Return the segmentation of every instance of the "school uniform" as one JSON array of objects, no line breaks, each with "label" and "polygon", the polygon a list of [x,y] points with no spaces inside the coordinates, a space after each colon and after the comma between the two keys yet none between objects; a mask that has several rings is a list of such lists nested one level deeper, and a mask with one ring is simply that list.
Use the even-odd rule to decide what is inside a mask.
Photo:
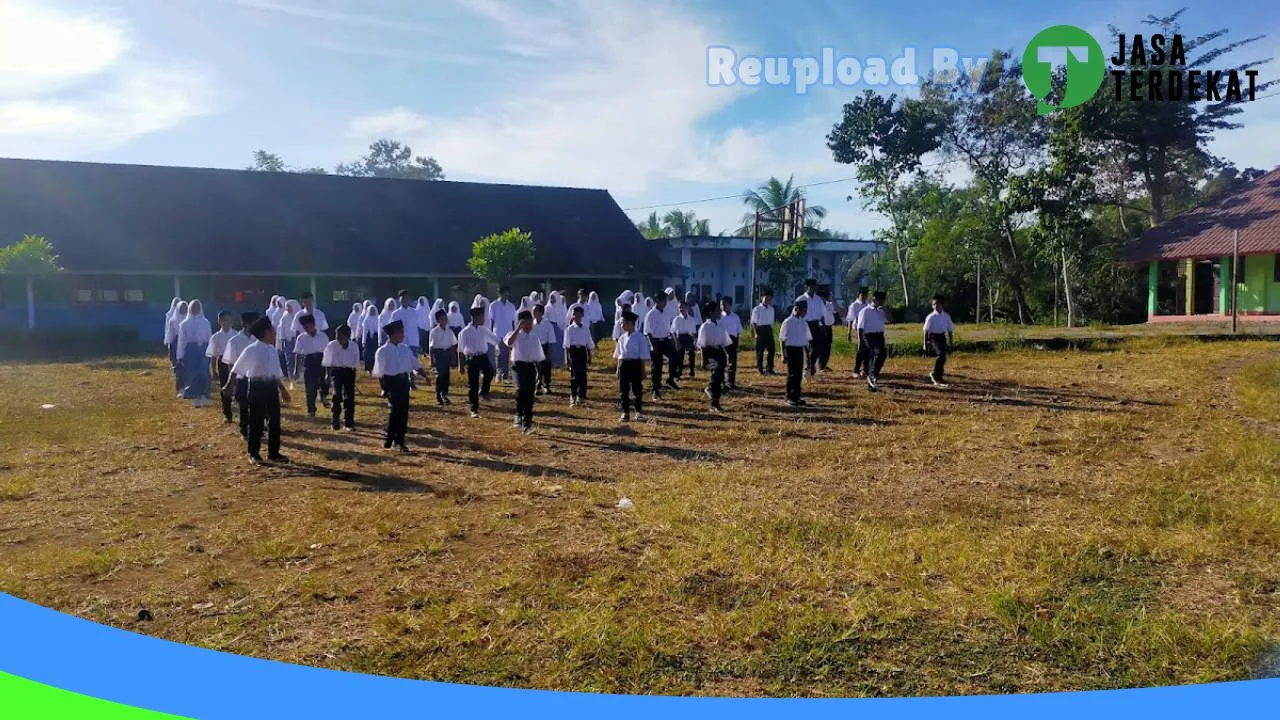
[{"label": "school uniform", "polygon": [[553,367],[552,356],[552,351],[556,344],[556,335],[553,323],[544,315],[543,319],[536,322],[532,329],[532,333],[538,340],[542,347],[544,359],[537,364],[536,388],[549,393],[551,389],[550,384]]},{"label": "school uniform", "polygon": [[719,321],[719,325],[728,333],[731,341],[726,350],[726,385],[731,389],[737,389],[736,376],[738,365],[738,359],[740,339],[743,329],[740,317],[735,313],[726,313]]},{"label": "school uniform", "polygon": [[460,305],[456,302],[450,302],[447,314],[447,325],[456,337],[461,331],[467,323],[460,310]]},{"label": "school uniform", "polygon": [[[242,412],[242,423],[245,427],[248,454],[252,458],[260,460],[261,441],[265,424],[267,435],[268,459],[280,459],[281,427],[279,393],[279,382],[285,377],[279,365],[278,354],[274,347],[253,339],[240,353],[231,368],[231,374],[245,383],[245,408]],[[228,350],[232,349],[235,339],[228,342]]]},{"label": "school uniform", "polygon": [[805,293],[796,298],[796,302],[803,301],[807,303],[805,319],[809,327],[812,339],[806,351],[806,362],[809,375],[816,374],[820,351],[819,343],[823,333],[823,322],[826,310],[824,301],[816,295]]},{"label": "school uniform", "polygon": [[405,333],[404,344],[416,355],[420,355],[421,339],[419,331],[419,313],[416,307],[410,306],[406,307],[402,306],[393,311],[390,316],[391,322],[399,321],[403,324]]},{"label": "school uniform", "polygon": [[618,372],[620,403],[623,416],[630,417],[631,397],[633,397],[636,414],[642,413],[643,399],[643,361],[652,357],[649,340],[636,329],[629,333],[624,332],[618,339],[614,351],[614,358],[619,361]]},{"label": "school uniform", "polygon": [[855,358],[854,375],[860,375],[865,368],[868,352],[865,342],[857,332],[860,313],[868,304],[864,301],[855,299],[850,305],[845,318],[853,330],[857,346]]},{"label": "school uniform", "polygon": [[690,379],[695,377],[694,369],[696,357],[696,338],[698,330],[698,322],[693,315],[686,315],[678,314],[671,322],[671,332],[675,335],[677,344],[676,377],[683,377],[685,361],[687,357]]},{"label": "school uniform", "polygon": [[332,414],[332,428],[338,430],[341,419],[346,428],[354,429],[355,394],[356,372],[360,365],[359,347],[353,341],[349,341],[347,347],[343,348],[340,340],[334,340],[327,343],[323,352],[322,365],[328,372],[333,391]]},{"label": "school uniform", "polygon": [[926,317],[923,329],[932,352],[935,356],[934,368],[931,377],[935,382],[941,383],[944,379],[945,364],[949,351],[948,333],[954,332],[954,325],[948,313],[944,311],[933,311]]},{"label": "school uniform", "polygon": [[589,354],[596,346],[589,327],[571,322],[565,327],[563,345],[568,363],[570,374],[570,381],[571,401],[575,403],[586,400],[589,359]]},{"label": "school uniform", "polygon": [[323,311],[314,306],[309,310],[301,306],[294,316],[293,321],[293,329],[296,335],[304,332],[299,320],[303,314],[310,314],[314,318],[316,329],[318,334],[326,334],[326,343],[328,339],[327,334],[330,327]]},{"label": "school uniform", "polygon": [[417,355],[405,342],[397,343],[388,341],[376,350],[373,374],[378,379],[390,405],[387,422],[384,447],[388,449],[395,445],[405,450],[410,400],[410,378],[420,367]]},{"label": "school uniform", "polygon": [[[226,384],[230,376],[231,366],[223,361],[223,356],[230,340],[239,333],[232,329],[226,329],[212,334],[206,352],[207,357],[213,360],[216,365],[217,386],[220,388]],[[232,416],[231,397],[219,392],[224,419],[228,423],[232,422]]]},{"label": "school uniform", "polygon": [[450,386],[451,374],[452,369],[455,364],[455,349],[458,344],[458,338],[449,327],[442,328],[437,325],[428,332],[428,346],[433,367],[436,374],[436,393],[437,401],[441,403],[447,403]]},{"label": "school uniform", "polygon": [[170,355],[175,387],[175,393],[182,393],[184,384],[182,358],[184,349],[179,345],[179,329],[186,316],[174,314],[166,320],[166,338],[170,348]]},{"label": "school uniform", "polygon": [[526,431],[532,428],[535,387],[538,377],[538,366],[544,362],[546,357],[541,339],[534,331],[526,332],[517,330],[512,338],[509,348],[511,361],[511,369],[514,379],[516,394],[515,424]]},{"label": "school uniform", "polygon": [[[236,383],[234,387],[234,397],[236,401],[241,435],[247,437],[249,432],[248,383],[247,379],[241,375],[236,375]],[[238,332],[229,340],[221,360],[228,366],[233,368],[245,349],[257,340],[249,334],[246,327],[244,331]]]},{"label": "school uniform", "polygon": [[179,325],[177,344],[181,352],[181,361],[183,373],[182,388],[183,397],[199,403],[210,397],[211,387],[210,371],[207,355],[208,344],[212,334],[209,321],[202,315],[190,315]]},{"label": "school uniform", "polygon": [[775,353],[776,352],[773,326],[775,319],[775,311],[773,307],[762,303],[752,309],[750,320],[753,327],[756,339],[756,359],[757,371],[762,374],[774,374]]},{"label": "school uniform", "polygon": [[834,304],[818,298],[823,306],[823,315],[820,336],[818,340],[818,354],[817,361],[818,369],[824,372],[829,369],[829,361],[834,338],[834,327],[835,321]]},{"label": "school uniform", "polygon": [[664,360],[667,366],[667,386],[678,390],[676,383],[678,371],[678,352],[672,331],[667,308],[659,309],[655,307],[646,314],[645,323],[645,333],[649,339],[652,350],[651,357],[651,384],[655,398],[659,397],[662,380]]},{"label": "school uniform", "polygon": [[545,309],[546,313],[545,318],[551,325],[554,335],[551,347],[550,361],[554,369],[560,369],[564,364],[563,338],[565,325],[567,325],[566,314],[564,303],[560,301],[559,293],[551,293],[551,299]]},{"label": "school uniform", "polygon": [[361,333],[363,338],[362,357],[366,373],[372,373],[376,350],[379,345],[379,319],[376,310],[371,314],[366,312],[362,320]]},{"label": "school uniform", "polygon": [[704,367],[709,371],[709,381],[706,389],[713,409],[719,409],[724,384],[727,361],[727,350],[731,343],[730,335],[717,321],[708,319],[699,328],[696,345],[702,351]]},{"label": "school uniform", "polygon": [[[516,308],[509,300],[496,300],[489,303],[486,312],[486,326],[502,339],[513,330],[515,326],[517,313]],[[500,342],[497,347],[490,351],[490,361],[493,365],[496,356],[496,365],[499,379],[505,381],[509,378],[510,349]]]},{"label": "school uniform", "polygon": [[317,395],[320,395],[322,402],[328,407],[329,390],[323,365],[324,352],[328,342],[327,337],[318,331],[313,335],[304,331],[295,340],[295,354],[301,358],[308,416],[314,417],[317,411],[316,404]]},{"label": "school uniform", "polygon": [[584,321],[586,325],[591,331],[593,341],[598,341],[601,337],[599,333],[605,320],[602,304],[600,302],[596,293],[592,292],[589,296],[589,299],[585,306],[584,313]]},{"label": "school uniform", "polygon": [[299,370],[294,349],[297,334],[294,321],[301,312],[296,310],[296,305],[291,302],[289,307],[294,310],[281,313],[278,320],[273,323],[276,330],[276,347],[281,360],[282,370],[287,378],[296,378]]},{"label": "school uniform", "polygon": [[472,414],[479,413],[479,397],[488,398],[492,380],[495,374],[490,354],[491,348],[503,343],[488,327],[469,324],[458,335],[458,350],[465,366],[468,380],[468,397]]},{"label": "school uniform", "polygon": [[802,387],[805,351],[812,342],[812,335],[808,324],[803,318],[792,315],[783,320],[779,335],[783,347],[784,361],[787,367],[786,388],[786,401],[796,404],[802,402]]},{"label": "school uniform", "polygon": [[858,323],[861,334],[868,346],[868,357],[866,367],[868,378],[873,382],[878,379],[886,358],[885,330],[886,320],[883,309],[868,305],[860,311]]}]

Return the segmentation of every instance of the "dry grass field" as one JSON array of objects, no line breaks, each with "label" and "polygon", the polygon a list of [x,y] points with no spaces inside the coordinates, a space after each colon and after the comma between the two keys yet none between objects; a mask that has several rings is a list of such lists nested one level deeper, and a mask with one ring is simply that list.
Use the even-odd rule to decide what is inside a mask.
[{"label": "dry grass field", "polygon": [[284,417],[286,467],[250,468],[239,436],[214,409],[195,410],[173,398],[171,377],[160,358],[0,367],[0,590],[98,622],[224,651],[362,672],[508,686],[636,693],[811,696],[957,694],[1105,688],[1246,678],[1280,635],[1280,344],[1259,340],[1205,343],[1158,336],[1096,351],[1015,350],[953,357],[951,389],[928,387],[924,357],[891,358],[878,395],[850,380],[847,355],[805,389],[818,407],[796,411],[781,404],[782,378],[743,373],[744,390],[725,398],[726,414],[711,417],[694,385],[648,408],[648,422],[619,426],[611,377],[601,365],[591,376],[593,403],[579,410],[566,406],[567,379],[537,406],[538,432],[528,437],[512,431],[510,388],[499,386],[482,420],[469,420],[456,375],[453,407],[441,410],[420,390],[411,417],[409,457],[380,449],[385,411],[370,380],[361,379],[356,434],[336,434],[298,410],[300,391]]}]

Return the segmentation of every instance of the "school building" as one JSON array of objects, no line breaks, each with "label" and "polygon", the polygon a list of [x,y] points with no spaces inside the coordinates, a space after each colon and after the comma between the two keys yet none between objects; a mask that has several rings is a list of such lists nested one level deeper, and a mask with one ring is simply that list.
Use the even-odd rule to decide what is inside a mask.
[{"label": "school building", "polygon": [[415,297],[454,299],[467,308],[477,293],[492,293],[466,267],[475,240],[516,226],[532,234],[536,256],[528,272],[511,281],[514,296],[542,287],[575,293],[581,287],[598,291],[606,305],[624,289],[654,289],[664,278],[666,266],[606,190],[444,181],[404,180],[216,169],[0,159],[0,246],[20,240],[24,234],[44,235],[51,243],[64,271],[41,279],[0,275],[0,324],[23,327],[110,325],[136,327],[144,338],[161,338],[162,318],[173,296],[201,299],[211,320],[218,310],[264,310],[275,293],[295,298],[310,290],[333,325],[346,319],[352,303],[371,297],[379,302],[407,287]]},{"label": "school building", "polygon": [[[1234,281],[1238,315],[1253,319],[1269,319],[1262,316],[1280,316],[1280,168],[1256,179],[1237,192],[1226,194],[1149,230],[1124,253],[1126,260],[1148,264],[1148,315],[1150,322],[1219,318],[1232,314],[1232,285]],[[1233,278],[1232,257],[1238,252],[1239,267]]]},{"label": "school building", "polygon": [[[744,306],[751,292],[751,260],[753,244],[751,237],[731,236],[684,236],[653,241],[663,243],[660,255],[667,265],[666,286],[691,290],[701,298],[730,296],[737,306]],[[809,276],[831,289],[832,299],[846,305],[853,299],[857,289],[844,287],[845,274],[851,263],[867,255],[884,252],[885,242],[870,240],[810,240],[807,246],[805,269],[794,288],[773,288],[780,299],[776,302],[789,301],[803,291],[802,282]],[[760,239],[759,250],[778,246],[778,239]],[[757,274],[757,288],[768,283],[767,276],[762,272]],[[868,279],[864,276],[857,283],[866,286]]]}]

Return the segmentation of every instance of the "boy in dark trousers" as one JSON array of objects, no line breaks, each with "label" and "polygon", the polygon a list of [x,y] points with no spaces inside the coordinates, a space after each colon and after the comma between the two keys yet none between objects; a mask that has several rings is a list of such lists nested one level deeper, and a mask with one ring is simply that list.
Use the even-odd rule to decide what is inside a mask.
[{"label": "boy in dark trousers", "polygon": [[356,373],[360,363],[360,349],[352,340],[352,330],[345,322],[337,327],[335,333],[336,339],[327,344],[323,353],[322,366],[328,374],[333,393],[332,410],[332,428],[336,430],[340,429],[340,421],[347,430],[354,430],[355,392]]},{"label": "boy in dark trousers", "polygon": [[672,332],[676,335],[677,351],[677,378],[683,377],[686,358],[690,378],[695,378],[696,346],[696,339],[698,331],[698,321],[692,314],[691,304],[687,301],[680,304],[678,315],[672,321]]},{"label": "boy in dark trousers", "polygon": [[631,398],[634,397],[635,413],[636,420],[642,420],[644,361],[652,358],[652,350],[647,337],[636,330],[638,316],[626,309],[620,314],[621,332],[616,342],[614,356],[617,362],[617,375],[619,382],[620,404],[622,412],[621,421],[628,422],[632,419],[631,410]]},{"label": "boy in dark trousers", "polygon": [[324,350],[329,341],[326,335],[318,331],[315,317],[309,314],[304,314],[297,319],[302,331],[295,340],[295,353],[302,358],[307,412],[310,417],[315,417],[317,413],[316,400],[319,394],[324,405],[328,409],[328,386],[323,365]]},{"label": "boy in dark trousers", "polygon": [[532,313],[534,321],[532,332],[542,347],[544,359],[537,363],[536,395],[548,394],[552,391],[550,385],[553,366],[553,348],[556,340],[554,325],[546,316],[546,310],[545,305],[539,304],[534,306]]},{"label": "boy in dark trousers", "polygon": [[[211,377],[215,378],[219,387],[226,385],[230,375],[230,366],[223,359],[228,343],[237,334],[232,328],[232,316],[230,312],[223,310],[217,316],[219,331],[212,335],[207,350],[207,355],[211,362]],[[220,396],[224,418],[227,424],[232,423],[231,395],[223,393]]]},{"label": "boy in dark trousers", "polygon": [[954,325],[949,315],[944,308],[945,298],[941,295],[935,295],[932,300],[932,312],[925,320],[923,328],[924,340],[924,349],[935,357],[934,369],[929,378],[934,385],[945,388],[944,379],[945,365],[952,343]]},{"label": "boy in dark trousers", "polygon": [[287,464],[288,459],[280,453],[281,430],[280,415],[281,400],[289,402],[289,394],[282,381],[284,373],[279,364],[279,356],[275,346],[275,330],[270,319],[265,317],[255,320],[247,329],[255,339],[239,355],[231,369],[229,380],[222,388],[224,395],[233,392],[233,381],[244,381],[246,389],[247,429],[245,434],[250,464],[257,465],[264,463],[260,453],[263,430],[265,424],[268,437],[268,461]]},{"label": "boy in dark trousers", "polygon": [[[229,339],[222,359],[229,367],[233,367],[243,352],[255,339],[251,332],[253,325],[259,318],[259,314],[255,311],[246,311],[241,315],[242,331]],[[249,414],[247,393],[248,389],[248,382],[243,378],[233,378],[235,382],[233,396],[236,402],[239,421],[239,427],[242,437],[248,437],[249,425]],[[274,343],[275,335],[273,326],[272,338]]]},{"label": "boy in dark trousers", "polygon": [[458,344],[459,369],[467,374],[468,382],[468,392],[471,418],[479,419],[480,399],[488,400],[492,381],[495,371],[490,356],[490,349],[501,344],[501,340],[485,323],[485,307],[474,307],[470,309],[471,323],[458,334]]},{"label": "boy in dark trousers", "polygon": [[377,350],[375,355],[374,374],[379,380],[390,406],[384,448],[389,449],[394,445],[404,452],[408,452],[406,441],[410,396],[410,377],[417,375],[425,378],[425,374],[421,369],[416,353],[405,342],[405,328],[403,322],[396,320],[384,326],[383,331],[389,340]]},{"label": "boy in dark trousers", "polygon": [[726,350],[726,371],[725,386],[731,390],[737,390],[736,378],[737,374],[740,337],[743,330],[741,320],[733,310],[733,299],[726,295],[721,301],[722,312],[719,324],[729,335],[731,341]]},{"label": "boy in dark trousers", "polygon": [[591,351],[595,349],[595,345],[591,330],[585,323],[585,307],[581,304],[575,304],[572,309],[570,323],[565,327],[563,342],[570,371],[571,407],[577,407],[584,403],[586,398],[588,370]]},{"label": "boy in dark trousers", "polygon": [[796,302],[793,306],[791,315],[783,321],[779,333],[783,348],[784,360],[787,368],[786,385],[786,402],[793,407],[807,405],[802,396],[805,352],[812,341],[811,329],[805,319],[807,312],[807,303],[802,300]]},{"label": "boy in dark trousers", "polygon": [[434,316],[434,325],[428,333],[427,343],[436,377],[436,396],[438,405],[450,405],[449,393],[451,372],[454,365],[458,339],[448,324],[448,313],[442,309],[437,311]]}]

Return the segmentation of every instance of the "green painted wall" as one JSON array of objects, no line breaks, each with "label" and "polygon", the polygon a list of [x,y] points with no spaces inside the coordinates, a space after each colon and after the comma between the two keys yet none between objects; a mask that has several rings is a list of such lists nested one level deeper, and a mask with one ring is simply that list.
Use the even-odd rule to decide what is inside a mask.
[{"label": "green painted wall", "polygon": [[1275,282],[1275,265],[1277,258],[1274,254],[1264,256],[1246,256],[1243,261],[1242,283],[1239,288],[1239,308],[1241,312],[1259,313],[1264,312],[1280,312],[1280,283]]},{"label": "green painted wall", "polygon": [[1231,298],[1230,294],[1231,280],[1231,268],[1230,266],[1232,258],[1228,256],[1225,256],[1220,259],[1219,272],[1219,291],[1218,306],[1220,314],[1229,315]]},{"label": "green painted wall", "polygon": [[1154,316],[1157,311],[1157,303],[1159,283],[1159,261],[1153,261],[1149,263],[1148,272],[1148,316]]}]

